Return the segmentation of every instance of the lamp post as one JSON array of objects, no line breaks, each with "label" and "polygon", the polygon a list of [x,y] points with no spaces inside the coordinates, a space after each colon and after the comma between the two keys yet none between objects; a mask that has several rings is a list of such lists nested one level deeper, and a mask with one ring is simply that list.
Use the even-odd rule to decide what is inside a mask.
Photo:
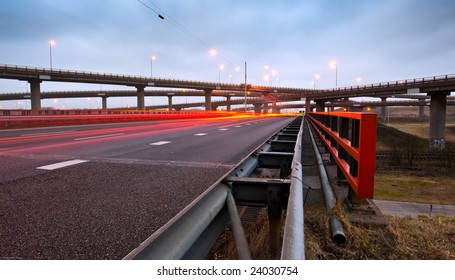
[{"label": "lamp post", "polygon": [[321,75],[317,74],[315,76],[315,89],[318,89],[318,82],[320,78],[320,76]]},{"label": "lamp post", "polygon": [[224,68],[224,66],[225,65],[221,64],[219,66],[219,85],[221,82],[221,70],[225,69]]},{"label": "lamp post", "polygon": [[244,106],[245,114],[247,111],[247,63],[245,60],[245,65],[244,69],[245,73],[243,74],[245,74],[244,89],[244,93],[245,97]]},{"label": "lamp post", "polygon": [[150,59],[150,67],[151,65],[150,72],[151,70],[150,74],[151,73],[150,77],[153,78],[153,61],[156,60],[156,56],[151,56]]},{"label": "lamp post", "polygon": [[335,68],[336,74],[336,90],[338,87],[338,64],[335,62],[330,62],[329,66],[332,68]]},{"label": "lamp post", "polygon": [[55,44],[55,40],[51,40],[49,41],[50,53],[50,68],[52,71],[52,48]]}]

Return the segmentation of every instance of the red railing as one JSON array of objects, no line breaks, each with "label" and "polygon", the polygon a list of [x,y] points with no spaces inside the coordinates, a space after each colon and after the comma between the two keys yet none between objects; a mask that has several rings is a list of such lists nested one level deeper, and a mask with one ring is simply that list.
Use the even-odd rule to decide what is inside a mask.
[{"label": "red railing", "polygon": [[314,129],[326,146],[335,160],[340,170],[350,185],[352,189],[359,198],[372,199],[374,194],[374,182],[376,151],[376,137],[377,115],[370,113],[334,113],[336,112],[328,113],[319,112],[317,113],[308,113],[307,115]]}]

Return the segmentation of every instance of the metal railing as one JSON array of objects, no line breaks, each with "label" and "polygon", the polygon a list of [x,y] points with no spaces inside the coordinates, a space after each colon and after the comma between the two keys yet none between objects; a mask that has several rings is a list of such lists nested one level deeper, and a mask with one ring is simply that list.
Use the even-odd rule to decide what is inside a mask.
[{"label": "metal railing", "polygon": [[[0,77],[5,78],[15,79],[14,75],[18,74],[25,75],[56,75],[65,76],[65,78],[75,77],[77,82],[88,82],[79,80],[86,78],[92,82],[96,81],[100,83],[109,83],[114,80],[117,82],[138,83],[145,85],[156,86],[171,86],[191,88],[226,89],[243,89],[245,85],[230,83],[208,82],[160,78],[155,78],[140,76],[113,74],[98,72],[77,71],[73,70],[53,69],[27,66],[9,65],[4,64],[0,66]],[[292,91],[290,92],[308,91],[310,89],[305,89],[282,87],[276,87],[258,86],[252,85],[249,91],[286,92]],[[43,80],[48,80],[52,77],[48,76],[46,77],[42,77]],[[37,76],[33,77],[27,76],[29,78],[40,78]]]},{"label": "metal railing", "polygon": [[[167,223],[126,256],[125,259],[200,259],[205,257],[230,220],[239,259],[250,259],[251,257],[238,213],[237,205],[257,207],[267,207],[269,222],[269,238],[271,251],[277,254],[279,249],[275,248],[280,239],[280,222],[282,209],[287,207],[287,211],[284,235],[281,251],[281,259],[304,259],[303,194],[301,161],[300,163],[301,151],[302,119],[300,116],[286,128],[276,134],[243,160]],[[257,167],[268,168],[280,168],[280,179],[249,177]]]},{"label": "metal railing", "polygon": [[374,181],[376,153],[376,137],[377,115],[370,113],[328,113],[320,112],[318,113],[308,113],[307,115],[310,121],[319,137],[324,143],[331,154],[343,176],[345,177],[352,189],[359,198],[372,199],[374,194]]},{"label": "metal railing", "polygon": [[341,92],[366,89],[377,89],[402,86],[407,86],[420,85],[432,83],[452,81],[455,81],[455,74],[449,74],[447,75],[432,76],[428,77],[411,79],[400,80],[388,82],[384,82],[369,84],[353,86],[341,87],[331,89],[321,90],[317,90],[314,92]]}]

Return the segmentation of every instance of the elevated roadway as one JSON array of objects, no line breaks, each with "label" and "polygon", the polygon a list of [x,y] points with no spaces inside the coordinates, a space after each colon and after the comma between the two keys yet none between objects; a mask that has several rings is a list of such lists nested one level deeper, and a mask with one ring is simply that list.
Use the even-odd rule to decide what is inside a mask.
[{"label": "elevated roadway", "polygon": [[[384,101],[389,97],[396,95],[424,93],[430,96],[430,147],[436,149],[443,149],[445,145],[445,123],[447,100],[447,96],[455,90],[455,75],[444,75],[422,78],[409,79],[390,82],[377,83],[368,85],[321,90],[315,90],[300,88],[271,87],[240,84],[231,84],[170,79],[161,79],[146,77],[110,74],[91,72],[50,69],[10,65],[0,65],[0,78],[29,81],[31,90],[30,96],[32,109],[36,110],[41,108],[41,98],[40,83],[45,82],[62,82],[122,85],[136,88],[137,104],[137,109],[141,110],[145,109],[145,87],[159,87],[198,90],[204,91],[205,110],[212,110],[211,99],[214,90],[227,91],[243,91],[245,99],[247,95],[247,91],[261,94],[266,97],[271,94],[275,94],[277,100],[306,98],[305,110],[310,111],[311,100],[316,102],[316,111],[324,111],[326,102],[330,100],[345,99],[352,97],[380,97]],[[105,105],[105,99],[103,99],[103,108]],[[168,101],[171,105],[171,96]]]}]

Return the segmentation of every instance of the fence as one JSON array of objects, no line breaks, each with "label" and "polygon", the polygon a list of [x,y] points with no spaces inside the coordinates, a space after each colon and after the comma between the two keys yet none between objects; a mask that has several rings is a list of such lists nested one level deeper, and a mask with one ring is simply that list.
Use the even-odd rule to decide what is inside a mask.
[{"label": "fence", "polygon": [[331,113],[320,112],[316,113],[308,113],[307,115],[315,130],[328,149],[337,164],[339,169],[346,179],[355,193],[360,198],[372,199],[374,194],[374,181],[376,152],[376,137],[377,115],[370,113]]}]

